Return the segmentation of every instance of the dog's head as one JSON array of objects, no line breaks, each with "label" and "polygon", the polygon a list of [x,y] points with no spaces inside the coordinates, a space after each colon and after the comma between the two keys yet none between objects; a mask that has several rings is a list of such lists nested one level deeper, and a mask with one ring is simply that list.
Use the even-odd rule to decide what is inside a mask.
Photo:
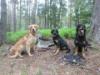
[{"label": "dog's head", "polygon": [[58,29],[53,29],[52,28],[51,33],[53,37],[57,37],[59,34]]},{"label": "dog's head", "polygon": [[77,34],[80,36],[85,36],[86,29],[85,25],[79,24],[77,26]]},{"label": "dog's head", "polygon": [[37,30],[39,27],[39,25],[33,24],[34,25],[29,25],[29,32],[33,34],[37,32]]}]

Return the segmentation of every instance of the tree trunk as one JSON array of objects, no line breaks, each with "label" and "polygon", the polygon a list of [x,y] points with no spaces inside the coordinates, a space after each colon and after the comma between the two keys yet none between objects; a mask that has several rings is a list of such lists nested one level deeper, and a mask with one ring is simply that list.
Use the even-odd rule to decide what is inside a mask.
[{"label": "tree trunk", "polygon": [[33,17],[32,18],[32,23],[35,24],[36,23],[37,11],[37,0],[34,0],[34,6],[32,12]]},{"label": "tree trunk", "polygon": [[45,13],[45,28],[49,28],[48,21],[48,12],[47,8],[49,1],[47,0],[45,0],[45,10],[46,8]]},{"label": "tree trunk", "polygon": [[14,31],[16,31],[16,4],[14,4],[13,11],[14,9],[13,14],[13,18],[14,24],[13,22],[14,26]]},{"label": "tree trunk", "polygon": [[19,28],[20,30],[22,26],[21,25],[22,17],[22,13],[21,15],[22,11],[22,6],[21,5],[22,1],[20,0],[20,20],[19,24]]},{"label": "tree trunk", "polygon": [[6,29],[7,17],[7,9],[6,0],[1,0],[1,15],[0,28],[0,45],[4,43],[6,39]]},{"label": "tree trunk", "polygon": [[93,11],[92,24],[92,34],[94,41],[97,41],[95,42],[100,43],[100,0],[95,0],[94,11]]}]

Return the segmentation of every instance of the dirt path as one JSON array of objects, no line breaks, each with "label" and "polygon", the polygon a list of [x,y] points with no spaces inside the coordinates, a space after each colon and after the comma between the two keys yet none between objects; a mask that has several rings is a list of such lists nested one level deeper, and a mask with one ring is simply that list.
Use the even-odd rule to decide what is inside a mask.
[{"label": "dirt path", "polygon": [[[49,50],[43,51],[39,50],[37,53],[36,51],[32,57],[27,56],[27,55],[22,58],[12,59],[8,58],[8,57],[3,55],[3,52],[6,52],[1,50],[2,54],[0,52],[0,75],[100,75],[100,51],[92,50],[89,51],[88,58],[86,61],[85,65],[79,65],[81,66],[76,65],[66,64],[67,65],[62,65],[63,61],[62,62],[62,58],[64,54],[64,52],[60,52],[57,56],[52,56],[52,54],[53,50]],[[4,47],[5,49],[5,46]],[[7,49],[7,46],[6,47]]]}]

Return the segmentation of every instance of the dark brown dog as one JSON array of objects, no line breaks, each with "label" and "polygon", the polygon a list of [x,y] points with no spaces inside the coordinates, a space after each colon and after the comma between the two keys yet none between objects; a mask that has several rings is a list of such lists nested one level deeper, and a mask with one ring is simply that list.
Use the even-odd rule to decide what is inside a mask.
[{"label": "dark brown dog", "polygon": [[[79,24],[78,24],[76,28],[76,34],[74,42],[75,46],[76,47],[75,52],[77,52],[77,53],[81,58],[85,58],[83,56],[83,48],[85,52],[86,50],[87,52],[87,46],[86,33],[86,29],[85,25]],[[76,51],[76,49],[77,49],[77,50]]]}]

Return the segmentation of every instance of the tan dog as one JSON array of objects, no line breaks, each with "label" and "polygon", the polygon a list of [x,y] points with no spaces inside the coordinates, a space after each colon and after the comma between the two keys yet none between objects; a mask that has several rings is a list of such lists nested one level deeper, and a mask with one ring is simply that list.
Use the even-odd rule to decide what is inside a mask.
[{"label": "tan dog", "polygon": [[13,58],[14,58],[18,56],[21,57],[22,57],[21,52],[24,50],[22,49],[26,49],[27,52],[29,56],[32,56],[31,52],[31,48],[35,49],[35,45],[37,41],[36,32],[39,26],[34,24],[29,26],[29,30],[27,34],[22,38],[10,49],[10,53],[14,55],[9,56]]}]

